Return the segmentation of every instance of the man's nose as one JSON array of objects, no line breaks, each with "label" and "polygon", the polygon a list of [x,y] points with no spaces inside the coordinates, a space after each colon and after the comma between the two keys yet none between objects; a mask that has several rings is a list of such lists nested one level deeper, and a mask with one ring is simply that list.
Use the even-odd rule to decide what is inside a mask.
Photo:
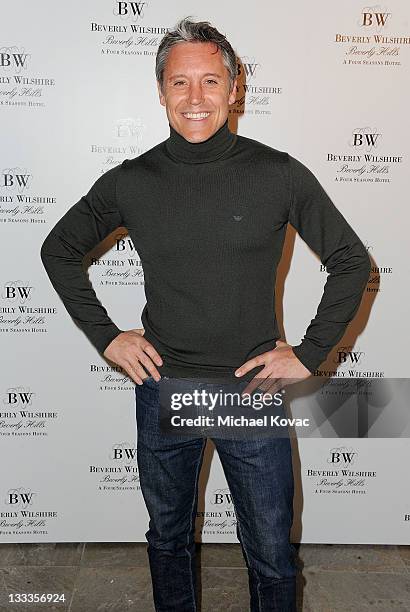
[{"label": "man's nose", "polygon": [[189,96],[188,96],[190,104],[198,104],[202,103],[203,99],[203,91],[202,86],[200,83],[196,83],[198,84],[193,83],[190,88],[189,91]]}]

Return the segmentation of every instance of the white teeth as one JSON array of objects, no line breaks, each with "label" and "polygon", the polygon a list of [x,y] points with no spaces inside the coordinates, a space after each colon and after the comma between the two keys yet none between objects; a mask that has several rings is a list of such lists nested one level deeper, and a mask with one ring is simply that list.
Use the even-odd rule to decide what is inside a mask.
[{"label": "white teeth", "polygon": [[209,116],[210,113],[206,112],[202,112],[204,113],[183,113],[183,114],[186,118],[193,119],[203,119]]}]

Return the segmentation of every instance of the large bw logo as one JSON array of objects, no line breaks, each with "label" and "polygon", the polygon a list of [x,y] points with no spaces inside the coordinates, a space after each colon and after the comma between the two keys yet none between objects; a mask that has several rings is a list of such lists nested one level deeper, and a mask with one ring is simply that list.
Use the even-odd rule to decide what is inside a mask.
[{"label": "large bw logo", "polygon": [[330,457],[328,459],[328,463],[338,466],[343,465],[348,466],[352,465],[355,461],[357,457],[358,453],[346,447],[335,448],[331,449],[330,453]]}]

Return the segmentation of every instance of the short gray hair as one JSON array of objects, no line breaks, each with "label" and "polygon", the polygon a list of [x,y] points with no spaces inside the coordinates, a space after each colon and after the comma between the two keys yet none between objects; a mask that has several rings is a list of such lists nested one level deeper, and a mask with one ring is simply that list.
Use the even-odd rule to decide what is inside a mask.
[{"label": "short gray hair", "polygon": [[221,33],[207,21],[193,22],[190,15],[181,19],[176,25],[174,30],[166,33],[160,42],[156,56],[155,74],[160,86],[162,92],[163,85],[163,73],[170,49],[174,45],[183,42],[213,42],[221,52],[223,62],[229,73],[230,92],[231,91],[237,74],[237,62],[236,55],[231,45],[223,34]]}]

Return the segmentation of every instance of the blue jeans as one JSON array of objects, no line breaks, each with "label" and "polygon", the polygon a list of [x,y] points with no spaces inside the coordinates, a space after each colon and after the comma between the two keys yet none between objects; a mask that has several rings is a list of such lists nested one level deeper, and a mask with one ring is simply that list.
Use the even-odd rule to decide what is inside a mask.
[{"label": "blue jeans", "polygon": [[[198,496],[198,480],[207,438],[203,436],[176,435],[161,432],[159,422],[159,390],[161,383],[150,377],[144,380],[143,385],[135,385],[137,432],[137,458],[141,489],[149,515],[149,528],[146,533],[148,554],[156,612],[196,612],[195,525]],[[296,612],[296,562],[295,547],[290,541],[290,531],[293,519],[293,501],[294,487],[290,437],[251,439],[226,439],[209,436],[215,444],[232,498],[237,521],[236,530],[248,571],[251,612]],[[187,391],[189,384],[188,379],[180,379],[181,392]],[[216,387],[211,383],[201,383],[201,387]]]}]

